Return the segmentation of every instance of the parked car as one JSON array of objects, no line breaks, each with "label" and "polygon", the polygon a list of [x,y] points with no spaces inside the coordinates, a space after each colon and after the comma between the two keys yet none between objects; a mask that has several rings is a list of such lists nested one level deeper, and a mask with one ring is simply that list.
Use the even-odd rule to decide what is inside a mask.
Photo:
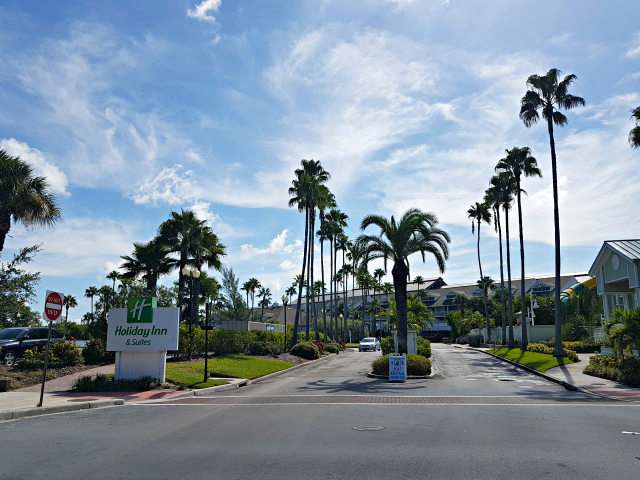
[{"label": "parked car", "polygon": [[380,341],[376,338],[370,337],[366,337],[361,340],[359,344],[359,352],[366,351],[375,351],[380,350]]},{"label": "parked car", "polygon": [[[26,350],[32,349],[36,347],[46,346],[48,335],[48,328],[44,327],[16,327],[4,329],[0,331],[0,358],[5,364],[10,366],[15,364],[16,360],[22,356]],[[56,329],[51,329],[51,342],[58,342],[62,340],[62,336]]]}]

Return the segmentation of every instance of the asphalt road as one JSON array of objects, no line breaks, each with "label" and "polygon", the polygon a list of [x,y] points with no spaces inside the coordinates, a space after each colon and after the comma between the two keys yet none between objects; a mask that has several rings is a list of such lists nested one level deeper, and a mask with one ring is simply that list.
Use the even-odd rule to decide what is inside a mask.
[{"label": "asphalt road", "polygon": [[524,373],[481,353],[448,346],[434,345],[434,370],[437,378],[394,384],[366,377],[369,365],[379,354],[350,352],[235,391],[158,403],[130,405],[0,423],[0,478],[230,478],[234,479],[317,478],[430,478],[473,479],[506,478],[599,479],[640,477],[640,436],[621,433],[640,430],[639,404],[604,400],[569,391]]}]

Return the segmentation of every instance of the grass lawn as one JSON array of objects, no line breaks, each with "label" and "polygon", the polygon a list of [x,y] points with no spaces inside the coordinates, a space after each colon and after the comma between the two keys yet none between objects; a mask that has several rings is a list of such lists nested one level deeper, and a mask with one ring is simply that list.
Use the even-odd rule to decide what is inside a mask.
[{"label": "grass lawn", "polygon": [[347,342],[346,347],[350,347],[357,348],[359,347],[359,343],[348,343]]},{"label": "grass lawn", "polygon": [[[227,356],[223,357],[217,357],[209,360],[208,365],[210,376],[217,377],[225,377],[253,379],[291,367],[296,364],[282,361],[244,356]],[[224,384],[229,382],[211,380],[203,383],[204,369],[204,361],[200,362],[192,362],[166,363],[166,379],[172,382],[185,385],[190,388],[202,388]]]},{"label": "grass lawn", "polygon": [[500,356],[527,366],[541,372],[545,372],[549,369],[561,365],[575,363],[567,358],[558,358],[551,355],[533,352],[524,352],[517,348],[513,349],[501,348],[503,349],[490,350],[488,351]]}]

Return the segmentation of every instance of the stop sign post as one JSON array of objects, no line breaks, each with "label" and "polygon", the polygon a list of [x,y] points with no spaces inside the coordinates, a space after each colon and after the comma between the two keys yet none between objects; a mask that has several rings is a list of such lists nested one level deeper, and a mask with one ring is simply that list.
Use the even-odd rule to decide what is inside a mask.
[{"label": "stop sign post", "polygon": [[43,397],[46,378],[47,365],[50,346],[51,332],[51,326],[52,322],[58,320],[62,314],[64,294],[53,291],[47,291],[46,296],[44,310],[44,319],[49,322],[48,336],[43,371],[43,377],[41,389],[40,400],[37,406],[41,407],[43,403]]}]

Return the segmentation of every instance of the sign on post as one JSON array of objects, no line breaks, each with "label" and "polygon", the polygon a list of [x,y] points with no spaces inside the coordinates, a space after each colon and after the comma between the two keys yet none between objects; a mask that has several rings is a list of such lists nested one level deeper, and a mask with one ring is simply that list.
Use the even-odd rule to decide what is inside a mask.
[{"label": "sign on post", "polygon": [[406,362],[406,355],[405,354],[401,355],[389,355],[389,382],[406,382],[407,375]]},{"label": "sign on post", "polygon": [[46,291],[46,297],[44,311],[44,320],[51,322],[58,320],[60,318],[63,308],[63,300],[64,296],[62,293],[53,291]]}]

